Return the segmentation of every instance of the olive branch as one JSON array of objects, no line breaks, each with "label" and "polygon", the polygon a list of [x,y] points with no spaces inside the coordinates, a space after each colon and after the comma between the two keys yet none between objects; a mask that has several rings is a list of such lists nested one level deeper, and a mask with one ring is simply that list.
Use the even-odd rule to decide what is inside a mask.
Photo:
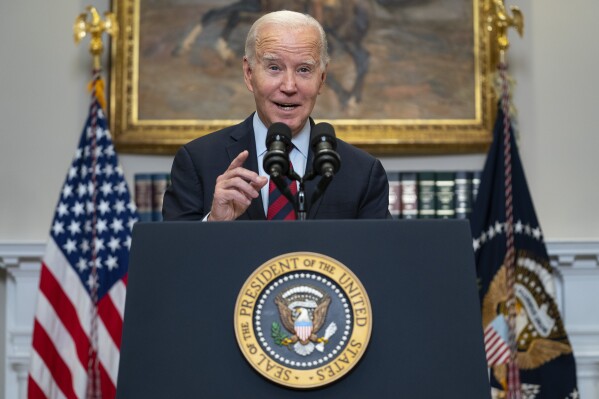
[{"label": "olive branch", "polygon": [[283,346],[282,341],[288,337],[282,330],[281,326],[278,322],[273,322],[271,328],[271,336],[276,344],[280,346]]}]

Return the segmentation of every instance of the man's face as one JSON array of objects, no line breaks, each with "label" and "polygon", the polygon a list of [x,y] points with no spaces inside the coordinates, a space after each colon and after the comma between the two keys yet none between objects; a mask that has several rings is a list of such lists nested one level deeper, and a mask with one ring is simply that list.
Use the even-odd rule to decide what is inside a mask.
[{"label": "man's face", "polygon": [[305,124],[314,107],[317,97],[324,83],[326,75],[326,66],[323,71],[320,67],[319,35],[317,30],[313,28],[290,29],[274,25],[264,25],[259,32],[260,39],[256,44],[256,58],[254,66],[250,66],[249,61],[244,58],[243,66],[245,84],[254,95],[258,115],[267,127],[276,122],[283,122],[290,127],[293,135],[297,134]]}]

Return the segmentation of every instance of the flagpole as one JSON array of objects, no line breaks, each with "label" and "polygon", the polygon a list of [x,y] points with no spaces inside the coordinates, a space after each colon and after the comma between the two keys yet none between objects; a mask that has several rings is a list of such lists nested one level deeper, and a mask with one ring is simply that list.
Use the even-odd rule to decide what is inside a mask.
[{"label": "flagpole", "polygon": [[507,65],[505,62],[505,51],[501,51],[499,68],[501,79],[502,92],[501,105],[503,114],[504,164],[505,212],[505,221],[506,253],[504,262],[507,272],[506,280],[507,288],[507,300],[509,335],[510,357],[508,364],[508,399],[520,399],[521,397],[519,369],[517,363],[517,352],[518,350],[516,332],[516,319],[517,315],[516,304],[516,299],[514,290],[515,280],[515,253],[513,223],[513,206],[511,142],[511,127],[509,113],[509,91],[507,75]]},{"label": "flagpole", "polygon": [[512,177],[512,163],[510,103],[509,82],[507,74],[507,68],[506,53],[509,46],[508,31],[509,27],[515,27],[521,37],[523,33],[523,15],[515,5],[510,8],[513,14],[511,17],[506,10],[503,0],[488,0],[486,10],[488,14],[488,29],[496,35],[491,43],[492,58],[496,60],[500,79],[500,103],[503,116],[504,164],[505,221],[506,252],[504,260],[504,265],[507,271],[506,276],[507,306],[508,342],[510,350],[510,356],[507,366],[508,370],[506,383],[507,399],[521,399],[522,395],[520,379],[520,373],[517,362],[518,346],[516,334],[516,322],[517,312],[515,290],[514,292],[516,271],[515,258],[513,202]]},{"label": "flagpole", "polygon": [[[90,41],[89,50],[92,55],[93,61],[92,80],[87,88],[91,91],[90,128],[90,135],[91,141],[89,150],[92,162],[90,171],[92,188],[91,197],[92,210],[91,237],[91,252],[90,295],[91,299],[90,318],[90,336],[89,359],[87,367],[87,383],[86,398],[91,399],[102,399],[100,373],[98,326],[98,289],[99,285],[98,258],[98,233],[96,229],[98,216],[98,203],[97,165],[98,167],[97,150],[98,107],[105,108],[104,83],[101,76],[101,57],[104,47],[101,35],[105,32],[113,36],[118,30],[114,14],[109,12],[105,13],[106,19],[102,20],[96,9],[92,6],[87,6],[87,13],[80,14],[76,19],[73,27],[75,43],[78,44],[86,35],[90,34]],[[87,21],[88,12],[92,18]]]}]

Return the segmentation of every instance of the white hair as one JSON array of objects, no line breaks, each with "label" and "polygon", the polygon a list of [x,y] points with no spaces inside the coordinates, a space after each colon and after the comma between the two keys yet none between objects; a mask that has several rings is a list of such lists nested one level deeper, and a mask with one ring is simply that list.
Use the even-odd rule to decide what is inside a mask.
[{"label": "white hair", "polygon": [[251,27],[246,38],[245,49],[245,56],[252,67],[255,65],[256,57],[256,44],[259,39],[259,32],[262,27],[266,25],[276,25],[285,27],[289,29],[296,29],[310,27],[315,29],[319,32],[320,40],[319,46],[320,48],[320,69],[324,70],[329,61],[328,49],[328,45],[325,32],[320,23],[310,15],[288,10],[282,10],[269,13],[259,18]]}]

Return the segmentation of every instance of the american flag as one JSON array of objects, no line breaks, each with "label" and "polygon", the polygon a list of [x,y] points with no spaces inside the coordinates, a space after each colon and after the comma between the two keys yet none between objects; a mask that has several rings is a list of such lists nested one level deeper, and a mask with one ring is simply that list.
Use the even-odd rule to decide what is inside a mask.
[{"label": "american flag", "polygon": [[115,397],[127,279],[128,260],[132,226],[138,219],[135,206],[132,201],[117,158],[99,99],[103,100],[103,83],[97,71],[94,77],[90,110],[76,153],[61,191],[50,232],[50,236],[42,263],[38,298],[33,331],[32,353],[28,386],[28,398],[111,398]]},{"label": "american flag", "polygon": [[487,362],[490,367],[502,364],[506,364],[510,359],[509,336],[508,326],[503,315],[500,315],[484,329],[484,339]]}]

